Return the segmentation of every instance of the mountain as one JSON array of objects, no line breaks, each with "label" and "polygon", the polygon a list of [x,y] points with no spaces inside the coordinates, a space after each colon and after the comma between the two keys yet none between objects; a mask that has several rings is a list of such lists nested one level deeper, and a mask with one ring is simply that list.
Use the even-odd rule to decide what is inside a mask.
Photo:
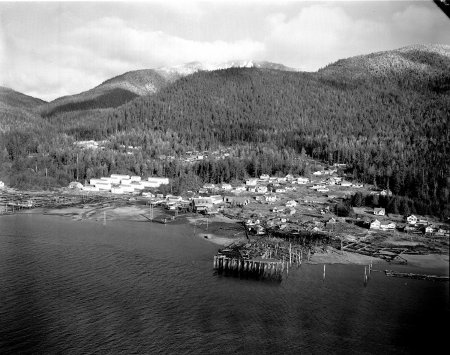
[{"label": "mountain", "polygon": [[350,78],[354,79],[369,78],[397,78],[408,82],[426,79],[438,80],[444,78],[448,78],[450,74],[450,45],[413,45],[394,50],[378,52],[367,55],[362,55],[340,60],[327,66],[319,71],[322,75],[330,77],[335,76],[339,79]]},{"label": "mountain", "polygon": [[0,87],[0,132],[5,132],[15,128],[27,128],[34,127],[38,122],[43,124],[41,117],[36,112],[37,107],[45,103],[45,101],[24,94],[5,87]]},{"label": "mountain", "polygon": [[192,74],[199,71],[210,71],[235,67],[249,67],[265,69],[292,71],[296,70],[280,64],[268,62],[240,61],[231,61],[223,63],[207,63],[193,62],[177,66],[169,67],[163,67],[155,69],[147,69],[132,71],[114,77],[105,81],[93,89],[74,95],[62,97],[42,106],[40,110],[43,116],[51,116],[62,112],[88,110],[102,108],[112,108],[117,107],[137,97],[155,93],[182,77]]}]

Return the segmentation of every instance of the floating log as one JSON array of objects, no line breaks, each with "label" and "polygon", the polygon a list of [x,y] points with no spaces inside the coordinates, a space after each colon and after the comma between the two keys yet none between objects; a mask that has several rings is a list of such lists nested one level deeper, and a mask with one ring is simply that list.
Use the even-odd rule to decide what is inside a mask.
[{"label": "floating log", "polygon": [[406,273],[402,272],[398,272],[390,270],[385,270],[385,272],[386,276],[391,277],[399,277],[417,279],[422,280],[443,281],[449,281],[449,276],[428,275],[424,274]]}]

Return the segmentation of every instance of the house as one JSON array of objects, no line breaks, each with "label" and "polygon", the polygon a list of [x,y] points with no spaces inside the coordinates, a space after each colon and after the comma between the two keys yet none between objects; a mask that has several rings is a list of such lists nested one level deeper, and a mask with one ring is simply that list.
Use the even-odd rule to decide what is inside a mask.
[{"label": "house", "polygon": [[295,200],[291,200],[286,203],[286,207],[293,207],[297,206],[297,202]]},{"label": "house", "polygon": [[380,193],[381,196],[392,196],[392,192],[389,190],[382,190]]},{"label": "house", "polygon": [[130,175],[116,174],[112,174],[109,176],[113,179],[117,179],[119,180],[126,179],[130,179]]},{"label": "house", "polygon": [[281,187],[277,188],[275,190],[276,193],[285,193],[286,191],[286,189]]},{"label": "house", "polygon": [[287,214],[292,215],[294,215],[296,213],[296,209],[294,208],[288,208],[287,210]]},{"label": "house", "polygon": [[[68,187],[71,189],[82,189],[83,187],[84,186],[80,183],[75,181],[74,181],[70,182],[70,183]],[[4,185],[2,186],[0,181],[0,188],[4,186]]]},{"label": "house", "polygon": [[212,204],[214,205],[219,204],[224,202],[223,199],[222,195],[213,195],[208,198],[210,199]]},{"label": "house", "polygon": [[225,196],[223,199],[224,202],[231,205],[238,206],[244,206],[248,204],[250,202],[248,198],[243,197],[229,196]]},{"label": "house", "polygon": [[168,185],[169,183],[169,178],[165,177],[149,177],[148,176],[147,181],[154,184],[155,186],[153,187],[158,187],[161,185]]},{"label": "house", "polygon": [[265,186],[258,186],[257,188],[257,192],[260,193],[266,193],[267,191],[267,187]]},{"label": "house", "polygon": [[4,188],[5,186],[4,182],[0,181],[0,188]]},{"label": "house", "polygon": [[375,208],[374,211],[374,215],[379,215],[384,216],[385,214],[385,208]]},{"label": "house", "polygon": [[141,182],[139,181],[141,181],[141,177],[139,176],[130,176],[130,180],[133,181]]},{"label": "house", "polygon": [[313,172],[313,175],[317,176],[321,176],[322,175],[322,171],[315,171],[317,172]]},{"label": "house", "polygon": [[362,188],[363,186],[363,184],[353,184],[353,187],[356,188]]},{"label": "house", "polygon": [[294,178],[292,174],[289,174],[285,176],[286,181],[292,181]]},{"label": "house", "polygon": [[256,233],[257,235],[261,235],[265,234],[265,230],[264,227],[263,227],[259,225],[257,225],[256,228]]},{"label": "house", "polygon": [[203,185],[203,189],[209,190],[214,189],[215,189],[215,185],[210,183],[205,184]]},{"label": "house", "polygon": [[396,226],[397,225],[393,222],[384,222],[380,223],[380,229],[385,230],[394,230]]},{"label": "house", "polygon": [[327,187],[324,185],[314,185],[310,188],[315,190],[319,189],[323,189]]},{"label": "house", "polygon": [[256,186],[249,186],[247,189],[248,192],[251,192],[256,193],[257,189]]},{"label": "house", "polygon": [[275,213],[278,213],[283,212],[283,208],[281,207],[276,206],[272,208],[271,211]]},{"label": "house", "polygon": [[260,176],[260,179],[263,180],[269,180],[270,178],[271,177],[267,174],[264,174]]},{"label": "house", "polygon": [[309,179],[304,177],[298,177],[297,179],[297,183],[300,184],[307,184],[309,181]]},{"label": "house", "polygon": [[426,226],[423,230],[424,233],[426,234],[433,233],[433,229],[432,226]]},{"label": "house", "polygon": [[341,181],[340,184],[342,187],[351,187],[352,185],[352,183],[347,181]]},{"label": "house", "polygon": [[248,186],[256,186],[257,184],[257,179],[249,179],[247,180],[246,180],[245,184]]},{"label": "house", "polygon": [[417,231],[417,228],[415,226],[411,225],[406,225],[404,229],[405,232],[412,232]]},{"label": "house", "polygon": [[327,188],[320,188],[315,191],[319,192],[329,192],[329,189]]},{"label": "house", "polygon": [[268,202],[275,202],[276,200],[276,196],[274,195],[266,195],[265,197],[265,201]]},{"label": "house", "polygon": [[405,219],[407,223],[411,225],[415,225],[417,223],[418,219],[415,215],[410,215],[405,218]]},{"label": "house", "polygon": [[192,200],[194,211],[197,212],[205,212],[205,214],[208,210],[212,210],[213,206],[213,204],[210,198],[195,198]]},{"label": "house", "polygon": [[258,225],[260,224],[260,220],[259,219],[251,220],[253,219],[249,219],[245,221],[245,225],[248,226],[253,226]]},{"label": "house", "polygon": [[221,186],[222,189],[225,190],[231,190],[232,188],[233,187],[229,184],[223,183]]},{"label": "house", "polygon": [[381,225],[381,222],[379,220],[375,219],[376,220],[371,221],[369,227],[371,229],[380,229]]},{"label": "house", "polygon": [[276,181],[279,183],[285,183],[287,181],[286,177],[278,177]]}]

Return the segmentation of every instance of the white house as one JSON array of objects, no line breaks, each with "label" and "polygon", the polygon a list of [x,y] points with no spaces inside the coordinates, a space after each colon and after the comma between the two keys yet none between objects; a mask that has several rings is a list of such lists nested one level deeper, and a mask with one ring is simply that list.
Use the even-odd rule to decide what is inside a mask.
[{"label": "white house", "polygon": [[148,177],[147,181],[152,182],[158,185],[157,187],[159,187],[161,185],[168,185],[169,183],[169,178],[165,177]]},{"label": "white house", "polygon": [[249,186],[247,189],[248,192],[254,192],[254,194],[257,190],[256,186]]},{"label": "white house", "polygon": [[380,215],[384,216],[385,214],[385,208],[374,208],[374,215]]},{"label": "white house", "polygon": [[406,217],[406,222],[409,224],[414,225],[416,224],[418,220],[416,216],[414,215],[410,215]]},{"label": "white house", "polygon": [[231,190],[232,188],[233,187],[229,184],[225,183],[224,182],[221,186],[222,189],[225,190]]},{"label": "white house", "polygon": [[396,225],[394,222],[384,222],[380,223],[380,229],[385,230],[391,230],[395,229]]},{"label": "white house", "polygon": [[131,176],[130,179],[132,181],[137,181],[137,182],[141,181],[141,177],[139,176]]},{"label": "white house", "polygon": [[380,229],[381,225],[381,222],[378,220],[377,219],[373,220],[370,224],[370,227],[368,228],[373,229]]},{"label": "white house", "polygon": [[264,174],[260,176],[260,179],[263,180],[269,180],[270,178],[271,177],[267,174]]},{"label": "white house", "polygon": [[426,226],[424,229],[424,233],[433,233],[433,228],[430,226]]},{"label": "white house", "polygon": [[297,179],[297,183],[300,184],[307,184],[309,181],[309,179],[305,177],[298,177]]},{"label": "white house", "polygon": [[112,179],[116,178],[120,180],[125,179],[130,179],[130,175],[118,174],[111,174],[111,178],[114,178]]},{"label": "white house", "polygon": [[276,196],[274,195],[266,195],[265,198],[266,202],[275,202],[276,200]]},{"label": "white house", "polygon": [[352,183],[350,182],[345,181],[341,181],[340,184],[342,187],[348,187],[352,186]]},{"label": "white house", "polygon": [[293,207],[297,206],[297,202],[295,200],[291,200],[286,203],[286,207]]},{"label": "white house", "polygon": [[211,201],[212,204],[219,204],[224,202],[223,197],[222,195],[213,195],[209,197]]},{"label": "white house", "polygon": [[258,186],[257,188],[257,192],[260,193],[266,193],[267,191],[267,187],[265,186]]},{"label": "white house", "polygon": [[[75,181],[74,181],[70,182],[70,183],[68,187],[72,189],[82,189],[83,187],[84,186],[80,183]],[[0,188],[3,187],[1,182],[0,183]]]},{"label": "white house", "polygon": [[246,181],[246,185],[249,186],[256,186],[257,184],[257,179],[249,179],[247,180]]},{"label": "white house", "polygon": [[2,181],[0,181],[0,188],[4,188],[5,186],[4,182]]},{"label": "white house", "polygon": [[392,196],[392,192],[389,190],[382,190],[380,193],[381,196]]}]

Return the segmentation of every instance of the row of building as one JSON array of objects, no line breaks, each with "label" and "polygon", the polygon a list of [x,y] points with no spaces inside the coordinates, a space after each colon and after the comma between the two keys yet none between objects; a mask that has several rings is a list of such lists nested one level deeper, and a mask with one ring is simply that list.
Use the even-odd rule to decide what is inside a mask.
[{"label": "row of building", "polygon": [[[111,177],[105,177],[90,179],[89,184],[80,188],[85,191],[99,191],[110,192],[114,194],[119,194],[139,192],[151,188],[157,188],[163,185],[169,184],[169,179],[165,177],[148,177],[145,181],[139,176],[134,176],[118,174],[111,174]],[[75,187],[72,182],[70,187]]]}]

